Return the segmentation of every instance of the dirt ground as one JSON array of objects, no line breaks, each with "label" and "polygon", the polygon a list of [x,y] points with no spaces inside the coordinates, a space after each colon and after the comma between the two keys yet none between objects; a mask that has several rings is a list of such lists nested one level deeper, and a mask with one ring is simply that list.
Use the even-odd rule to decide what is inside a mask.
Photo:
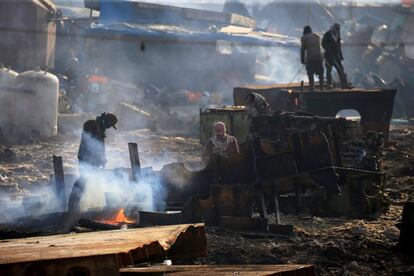
[{"label": "dirt ground", "polygon": [[[403,202],[409,198],[414,198],[414,127],[392,127],[391,140],[397,142],[384,151],[384,169],[388,175],[387,188],[388,197],[392,201],[390,209],[377,220],[364,220],[356,219],[282,216],[283,222],[295,225],[296,236],[289,238],[251,236],[233,233],[215,228],[207,228],[209,256],[195,261],[200,264],[285,264],[290,263],[315,264],[319,275],[414,275],[414,259],[399,253],[396,247],[399,234],[398,230],[394,225],[400,220]],[[40,141],[27,141],[18,145],[0,146],[0,201],[11,198],[17,202],[24,196],[36,191],[41,186],[47,185],[49,175],[53,173],[52,155],[63,156],[65,173],[77,173],[76,155],[80,135],[73,135]],[[111,130],[108,134],[107,151],[110,168],[129,166],[127,142],[138,142],[142,166],[151,166],[157,170],[164,164],[176,161],[197,160],[201,150],[196,137],[185,137],[174,135],[156,134],[145,130],[123,133]]]}]

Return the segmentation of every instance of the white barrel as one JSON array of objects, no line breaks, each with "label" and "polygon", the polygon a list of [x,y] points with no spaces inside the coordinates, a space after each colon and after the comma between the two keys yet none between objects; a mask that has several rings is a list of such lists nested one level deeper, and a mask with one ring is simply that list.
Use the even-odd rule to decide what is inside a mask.
[{"label": "white barrel", "polygon": [[59,80],[55,75],[41,70],[37,67],[34,71],[29,71],[19,74],[16,80],[16,96],[15,119],[15,133],[20,136],[33,137],[49,137],[57,134],[58,99],[59,93]]},{"label": "white barrel", "polygon": [[16,78],[18,73],[5,67],[0,63],[0,130],[2,134],[11,134],[14,118],[15,96],[14,90]]}]

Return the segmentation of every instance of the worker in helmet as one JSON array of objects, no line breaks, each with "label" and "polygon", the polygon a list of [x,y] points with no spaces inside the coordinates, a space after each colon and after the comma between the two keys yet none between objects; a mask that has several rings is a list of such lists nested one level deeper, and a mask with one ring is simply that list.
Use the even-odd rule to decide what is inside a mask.
[{"label": "worker in helmet", "polygon": [[84,193],[87,180],[84,173],[104,167],[107,161],[105,151],[105,131],[112,127],[116,130],[116,124],[118,121],[117,117],[113,114],[109,113],[103,113],[94,120],[89,120],[84,123],[78,154],[80,177],[74,184],[69,200],[69,213],[79,213],[80,209],[80,201]]},{"label": "worker in helmet", "polygon": [[216,122],[213,127],[213,131],[214,135],[210,138],[205,146],[203,156],[204,161],[208,164],[213,158],[218,157],[228,158],[239,153],[239,148],[237,140],[234,136],[227,134],[226,125],[222,122]]},{"label": "worker in helmet", "polygon": [[105,146],[105,130],[112,127],[116,129],[117,118],[114,114],[108,113],[103,113],[94,120],[89,120],[83,124],[83,129],[78,154],[78,160],[81,165],[89,165],[95,167],[104,167],[106,163]]}]

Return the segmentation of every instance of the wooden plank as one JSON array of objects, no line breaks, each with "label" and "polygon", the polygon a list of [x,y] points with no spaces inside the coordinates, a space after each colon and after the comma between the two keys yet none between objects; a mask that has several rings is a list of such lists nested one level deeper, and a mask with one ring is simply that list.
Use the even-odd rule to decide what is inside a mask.
[{"label": "wooden plank", "polygon": [[293,275],[312,276],[316,275],[314,265],[238,265],[234,266],[230,265],[211,265],[189,266],[174,266],[158,266],[138,268],[125,268],[120,270],[121,275],[162,275],[166,274],[173,275],[246,275]]},{"label": "wooden plank", "polygon": [[42,237],[9,240],[5,240],[0,243],[0,266],[8,264],[23,263],[48,260],[67,259],[81,257],[85,257],[105,255],[117,255],[121,267],[154,257],[162,257],[168,254],[169,258],[187,257],[192,258],[205,255],[206,251],[206,239],[205,235],[204,224],[194,224],[192,225],[177,225],[126,230],[121,230],[75,234],[71,234]]},{"label": "wooden plank", "polygon": [[51,275],[90,276],[99,276],[103,275],[108,276],[118,276],[120,275],[117,256],[113,255],[105,255],[101,256],[97,256],[65,259],[61,259],[52,261],[42,261],[38,262],[21,264],[22,263],[0,266],[0,275],[5,276],[19,276],[36,275],[47,276]]},{"label": "wooden plank", "polygon": [[67,200],[66,196],[65,185],[64,174],[62,157],[53,155],[54,176],[54,180],[56,189],[56,193],[60,203],[60,207],[61,207],[63,211],[66,211],[66,204]]},{"label": "wooden plank", "polygon": [[138,149],[138,147],[136,143],[128,143],[129,152],[131,165],[132,175],[132,179],[135,181],[139,181],[139,178],[141,174],[141,167]]}]

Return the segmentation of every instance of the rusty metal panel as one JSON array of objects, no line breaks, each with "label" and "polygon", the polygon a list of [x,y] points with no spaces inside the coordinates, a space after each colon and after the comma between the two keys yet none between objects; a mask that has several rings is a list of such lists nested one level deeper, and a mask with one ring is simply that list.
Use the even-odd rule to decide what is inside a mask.
[{"label": "rusty metal panel", "polygon": [[[259,85],[255,86],[235,87],[233,94],[234,104],[238,106],[245,106],[245,100],[246,96],[253,92],[258,93],[265,97],[268,102],[273,110],[279,110],[286,111],[290,110],[290,96],[287,90],[287,85]],[[292,83],[292,87],[296,86]]]},{"label": "rusty metal panel", "polygon": [[245,105],[245,97],[250,93],[254,92],[263,95],[269,103],[273,110],[294,111],[301,110],[314,115],[331,117],[335,117],[339,111],[346,109],[353,109],[359,112],[364,133],[371,130],[383,133],[388,140],[390,122],[393,112],[394,98],[396,94],[396,89],[372,89],[368,90],[364,89],[336,89],[310,92],[305,88],[305,92],[301,93],[301,87],[296,84],[289,85],[283,84],[279,85],[235,87],[233,94],[234,100],[236,105]]},{"label": "rusty metal panel", "polygon": [[121,275],[166,275],[164,274],[173,275],[204,275],[208,276],[213,275],[257,275],[262,276],[267,275],[286,276],[291,275],[312,276],[316,275],[314,265],[239,265],[235,266],[225,265],[203,265],[201,266],[159,266],[140,268],[126,268],[120,270]]},{"label": "rusty metal panel", "polygon": [[[10,240],[4,240],[0,245],[0,275],[20,275],[11,272],[15,271],[24,273],[29,265],[38,264],[39,268],[47,271],[59,263],[64,264],[68,269],[89,263],[86,267],[91,271],[96,262],[101,263],[110,259],[117,264],[116,269],[140,262],[168,257],[174,260],[181,258],[194,258],[206,255],[206,238],[203,224],[195,224],[191,225],[177,225],[161,227],[153,227],[130,230],[121,230],[61,235]],[[58,273],[50,275],[67,275]],[[93,275],[104,275],[102,274],[89,274]],[[71,267],[67,263],[73,264]]]},{"label": "rusty metal panel", "polygon": [[339,111],[346,109],[353,109],[358,111],[361,116],[361,124],[365,133],[370,130],[382,132],[387,138],[389,133],[389,126],[393,112],[394,98],[397,91],[393,89],[385,89],[381,90],[347,90],[329,91],[309,93],[303,93],[303,98],[306,112],[321,116],[328,116],[335,117]]},{"label": "rusty metal panel", "polygon": [[252,216],[252,209],[254,190],[252,185],[212,185],[209,196],[204,198],[196,196],[192,197],[186,204],[183,209],[182,214],[183,220],[188,221],[203,221],[208,225],[220,225],[220,220],[222,216],[231,216],[246,217],[248,218]]}]

